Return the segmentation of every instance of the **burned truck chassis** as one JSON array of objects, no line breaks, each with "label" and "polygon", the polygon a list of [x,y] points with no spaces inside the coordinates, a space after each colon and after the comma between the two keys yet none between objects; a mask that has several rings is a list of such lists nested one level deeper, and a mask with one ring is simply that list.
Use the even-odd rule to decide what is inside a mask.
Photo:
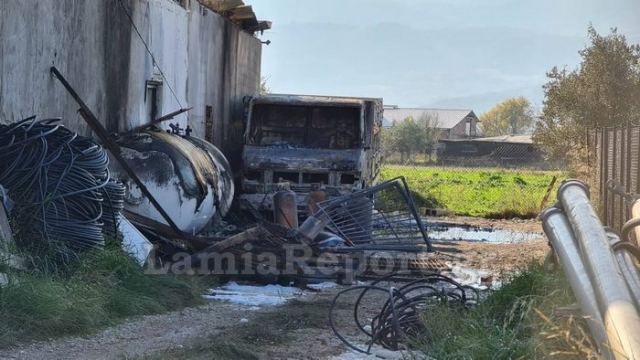
[{"label": "burned truck chassis", "polygon": [[380,161],[380,144],[379,133],[382,122],[382,101],[378,99],[346,98],[290,95],[269,95],[248,99],[247,104],[247,124],[243,156],[242,191],[241,198],[244,203],[262,211],[273,211],[273,193],[282,190],[292,190],[298,194],[299,209],[304,210],[317,190],[325,194],[323,199],[344,195],[373,185],[378,174]]}]

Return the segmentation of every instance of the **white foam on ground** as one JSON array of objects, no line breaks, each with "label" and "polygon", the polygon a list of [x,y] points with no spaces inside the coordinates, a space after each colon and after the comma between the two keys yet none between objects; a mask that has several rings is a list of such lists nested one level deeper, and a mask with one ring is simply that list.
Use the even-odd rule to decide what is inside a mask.
[{"label": "white foam on ground", "polygon": [[[422,354],[414,352],[400,351],[393,351],[385,349],[377,345],[374,345],[371,350],[371,354],[365,354],[350,350],[340,355],[331,358],[331,360],[349,360],[372,359],[379,359],[396,360],[413,359],[422,360],[427,358]],[[365,350],[367,346],[363,345],[362,346]]]},{"label": "white foam on ground", "polygon": [[445,274],[451,277],[451,278],[462,285],[470,286],[478,290],[486,290],[489,288],[482,283],[482,279],[490,276],[492,274],[490,272],[471,268],[467,268],[459,266],[451,266],[451,270]]},{"label": "white foam on ground", "polygon": [[299,297],[303,295],[302,290],[294,287],[286,287],[278,285],[255,286],[253,285],[241,285],[235,282],[231,282],[220,287],[209,290],[207,295],[203,295],[204,298],[210,300],[217,300],[224,301],[240,305],[253,306],[276,306],[285,304],[288,301]]},{"label": "white foam on ground", "polygon": [[337,283],[333,282],[325,282],[321,283],[313,284],[308,284],[307,286],[312,289],[317,290],[331,289],[337,287]]}]

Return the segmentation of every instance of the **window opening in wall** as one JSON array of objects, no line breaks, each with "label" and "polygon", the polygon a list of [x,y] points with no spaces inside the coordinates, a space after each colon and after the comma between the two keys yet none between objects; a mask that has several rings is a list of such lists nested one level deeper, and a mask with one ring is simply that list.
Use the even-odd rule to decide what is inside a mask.
[{"label": "window opening in wall", "polygon": [[251,139],[251,144],[262,146],[280,146],[285,145],[300,148],[336,149],[354,149],[361,146],[361,130],[360,126],[361,110],[359,106],[300,106],[292,105],[256,104],[253,109],[252,122],[250,133]]},{"label": "window opening in wall", "polygon": [[147,81],[146,84],[145,100],[147,120],[150,122],[160,117],[161,101],[161,87],[162,83],[155,81]]}]

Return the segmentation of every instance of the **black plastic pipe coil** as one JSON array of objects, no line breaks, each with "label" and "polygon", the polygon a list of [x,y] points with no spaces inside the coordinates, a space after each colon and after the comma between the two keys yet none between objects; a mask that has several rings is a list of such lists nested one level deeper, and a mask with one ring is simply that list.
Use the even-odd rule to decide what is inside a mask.
[{"label": "black plastic pipe coil", "polygon": [[108,169],[109,159],[104,149],[91,138],[80,136],[61,125],[59,119],[38,120],[32,117],[10,125],[0,125],[0,182],[8,191],[9,195],[16,205],[11,217],[16,225],[16,242],[19,247],[37,251],[53,251],[65,261],[76,256],[80,251],[104,247],[103,227],[110,236],[117,237],[117,216],[123,205],[124,190],[121,184],[111,180]]},{"label": "black plastic pipe coil", "polygon": [[[380,283],[386,281],[393,281],[395,277],[402,276],[401,272],[388,275],[367,285],[350,287],[338,293],[335,297],[331,306],[329,317],[329,323],[336,336],[348,347],[358,352],[370,354],[373,345],[377,344],[394,351],[400,350],[403,346],[407,346],[422,334],[428,333],[424,320],[424,316],[429,316],[428,309],[438,304],[467,308],[478,303],[479,299],[479,293],[476,289],[461,284],[446,276],[438,274],[427,274],[422,277],[398,287],[382,287]],[[353,306],[353,320],[360,332],[366,335],[369,339],[364,347],[359,346],[348,340],[338,329],[335,321],[336,317],[335,310],[339,299],[350,292],[360,292]],[[367,328],[361,319],[363,310],[363,300],[368,293],[382,293],[386,300]]]}]

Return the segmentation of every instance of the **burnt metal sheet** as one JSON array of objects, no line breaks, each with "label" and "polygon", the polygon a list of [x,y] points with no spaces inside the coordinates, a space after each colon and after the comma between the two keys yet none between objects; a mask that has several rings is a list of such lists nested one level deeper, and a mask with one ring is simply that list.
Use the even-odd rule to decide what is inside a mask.
[{"label": "burnt metal sheet", "polygon": [[312,149],[298,148],[294,149],[278,147],[267,147],[245,146],[243,157],[245,168],[252,169],[310,170],[321,171],[352,171],[360,169],[361,157],[361,150],[357,149],[338,150],[322,149]]},{"label": "burnt metal sheet", "polygon": [[330,96],[304,95],[284,94],[271,94],[263,96],[257,96],[250,99],[255,104],[287,104],[294,105],[292,104],[311,105],[339,105],[346,106],[350,105],[359,107],[363,105],[366,100],[375,100],[382,101],[381,99],[348,97]]}]

